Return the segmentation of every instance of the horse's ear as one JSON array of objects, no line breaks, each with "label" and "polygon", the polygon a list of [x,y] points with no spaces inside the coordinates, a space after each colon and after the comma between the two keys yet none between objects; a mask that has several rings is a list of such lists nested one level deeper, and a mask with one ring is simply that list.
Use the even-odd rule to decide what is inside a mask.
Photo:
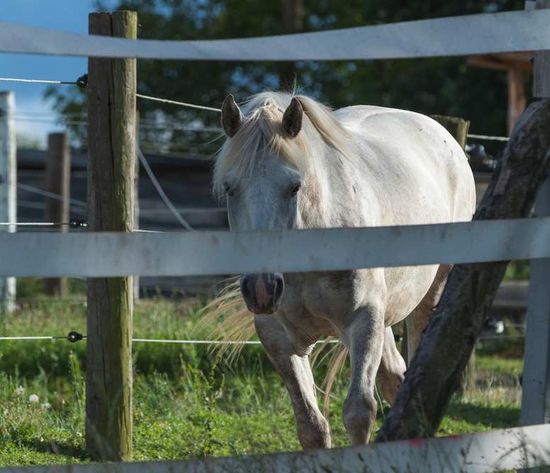
[{"label": "horse's ear", "polygon": [[283,114],[282,125],[284,132],[288,135],[293,138],[297,136],[301,129],[302,125],[303,112],[303,108],[300,102],[297,98],[293,98],[290,104]]},{"label": "horse's ear", "polygon": [[242,114],[232,94],[228,94],[224,100],[221,111],[221,122],[223,129],[228,137],[231,137],[235,135],[242,124],[243,118]]}]

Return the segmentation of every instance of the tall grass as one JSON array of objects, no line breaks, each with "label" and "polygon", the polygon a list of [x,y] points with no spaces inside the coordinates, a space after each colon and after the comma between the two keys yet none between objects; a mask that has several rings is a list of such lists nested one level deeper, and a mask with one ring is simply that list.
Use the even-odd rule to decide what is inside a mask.
[{"label": "tall grass", "polygon": [[[135,460],[192,458],[295,450],[299,449],[291,406],[284,387],[261,347],[247,345],[233,361],[203,345],[135,344],[133,356],[135,369],[134,388]],[[0,466],[87,461],[83,440],[84,408],[85,340],[74,344],[62,341],[0,342]],[[442,425],[441,433],[459,433],[514,425],[517,421],[519,385],[516,380],[522,364],[516,360],[500,360],[494,357],[478,357],[480,378],[474,388],[454,400]],[[196,329],[205,301],[156,299],[139,302],[136,308],[133,333],[136,338],[158,338],[183,339],[207,337],[209,330],[202,324]],[[32,304],[6,318],[0,331],[1,335],[64,335],[73,330],[85,333],[86,307],[81,303],[61,303],[53,301]],[[334,445],[348,445],[341,419],[341,411],[349,374],[345,372],[336,379],[329,413]],[[330,355],[328,351],[320,355],[321,362],[315,371],[316,379],[322,379]],[[382,405],[379,414],[379,422],[389,406]]]}]

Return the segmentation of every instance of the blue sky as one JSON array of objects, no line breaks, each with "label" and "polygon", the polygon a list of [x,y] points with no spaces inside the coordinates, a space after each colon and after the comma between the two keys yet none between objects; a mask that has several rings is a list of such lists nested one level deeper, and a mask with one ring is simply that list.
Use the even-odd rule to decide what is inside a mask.
[{"label": "blue sky", "polygon": [[[87,33],[88,13],[94,10],[94,0],[1,0],[0,20],[28,25],[81,33]],[[69,80],[74,80],[86,71],[87,60],[83,58],[4,54],[0,54],[0,77],[14,77],[34,79]],[[36,114],[41,120],[54,119],[56,115],[52,112],[51,105],[42,98],[46,86],[0,82],[0,90],[13,90],[16,95],[16,115]],[[53,123],[24,121],[19,116],[16,122],[18,134],[37,139],[44,144],[47,132],[60,131],[60,126]]]}]

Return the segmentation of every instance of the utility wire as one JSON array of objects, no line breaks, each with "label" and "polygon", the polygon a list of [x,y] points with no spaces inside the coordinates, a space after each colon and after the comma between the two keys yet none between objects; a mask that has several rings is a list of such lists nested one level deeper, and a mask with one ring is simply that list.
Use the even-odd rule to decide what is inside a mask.
[{"label": "utility wire", "polygon": [[26,79],[16,78],[10,78],[0,77],[0,81],[8,82],[29,83],[44,84],[67,85],[79,85],[74,81],[69,81],[47,80]]},{"label": "utility wire", "polygon": [[137,151],[138,158],[145,170],[148,176],[159,195],[164,203],[181,225],[187,230],[192,231],[193,229],[189,223],[185,220],[172,203],[164,191],[148,163],[140,148],[138,146]]},{"label": "utility wire", "polygon": [[[65,199],[61,195],[50,192],[36,187],[31,185],[19,183],[18,182],[17,187],[25,191],[33,193],[40,195],[57,200],[64,201]],[[87,204],[85,202],[75,199],[69,199],[69,203],[76,206],[83,207],[87,207]]]},{"label": "utility wire", "polygon": [[147,100],[163,103],[171,104],[180,106],[185,107],[197,109],[217,112],[221,112],[221,109],[200,105],[183,102],[167,99],[150,96],[142,94],[136,94],[136,97]]},{"label": "utility wire", "polygon": [[509,137],[501,136],[482,135],[478,134],[467,134],[467,137],[470,138],[483,140],[494,141],[498,141],[505,142],[509,141]]},{"label": "utility wire", "polygon": [[69,222],[17,222],[13,223],[5,222],[0,222],[0,226],[23,226],[44,227],[65,226],[69,226],[73,228],[83,227],[87,227],[87,223],[79,220],[74,220]]},{"label": "utility wire", "polygon": [[[188,132],[199,133],[203,132],[208,133],[221,133],[221,129],[217,127],[197,127],[174,124],[155,124],[151,122],[147,122],[143,123],[140,121],[139,128],[143,130],[181,131]],[[14,117],[15,121],[24,122],[49,123],[54,123],[59,125],[72,126],[80,126],[84,127],[88,124],[86,120],[63,120],[62,118],[30,117],[16,116]]]},{"label": "utility wire", "polygon": [[[75,81],[40,80],[34,79],[25,79],[0,77],[0,81],[18,82],[25,83],[36,83],[62,85],[76,85],[82,88],[87,85],[87,74],[84,74]],[[184,102],[168,99],[141,94],[136,94],[136,97],[146,100],[175,105],[202,110],[217,112],[221,112],[221,109],[207,106],[200,105]],[[509,137],[474,134],[468,134],[468,138],[497,141],[508,141]]]},{"label": "utility wire", "polygon": [[[212,340],[190,339],[157,339],[133,338],[131,342],[142,343],[182,344],[191,345],[260,345],[262,342],[255,340]],[[87,336],[71,330],[68,335],[64,336],[10,336],[0,337],[0,341],[16,341],[39,340],[67,340],[71,342],[75,342],[87,338]],[[317,342],[323,344],[330,344],[339,343],[339,341],[334,339],[330,339]]]},{"label": "utility wire", "polygon": [[[0,77],[0,81],[24,83],[44,84],[63,85],[76,85],[82,88],[87,85],[87,73],[76,80],[78,81],[64,81],[52,80],[30,79],[12,78]],[[142,99],[176,105],[185,107],[217,112],[221,112],[221,109],[200,105],[183,102],[162,98],[141,94],[136,94],[136,96]]]}]

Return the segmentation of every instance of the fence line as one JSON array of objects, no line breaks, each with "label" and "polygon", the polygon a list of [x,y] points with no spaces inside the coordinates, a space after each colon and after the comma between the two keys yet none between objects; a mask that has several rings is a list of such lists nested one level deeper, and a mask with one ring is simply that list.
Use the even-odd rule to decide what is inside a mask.
[{"label": "fence line", "polygon": [[[27,192],[28,192],[44,196],[45,197],[54,199],[59,200],[64,200],[64,197],[58,194],[53,193],[31,185],[21,183],[17,183],[17,187]],[[85,202],[75,199],[70,198],[69,201],[70,204],[78,207],[82,207],[86,208],[88,206]]]},{"label": "fence line", "polygon": [[550,464],[550,425],[536,425],[532,426],[495,430],[487,432],[436,438],[406,440],[343,448],[311,450],[307,452],[279,453],[265,455],[219,458],[207,458],[203,460],[139,462],[78,465],[34,466],[20,469],[0,468],[0,473],[19,473],[97,473],[109,471],[120,473],[170,473],[176,471],[183,473],[223,473],[227,472],[246,473],[253,471],[325,472],[330,471],[350,472],[363,471],[385,472],[390,471],[415,471],[416,466],[421,465],[421,471],[433,473],[444,471],[450,473],[490,473],[497,471],[536,467]]},{"label": "fence line", "polygon": [[[212,107],[184,102],[152,96],[141,94],[136,94],[136,97],[147,100],[190,108],[216,112],[221,112],[221,109]],[[166,126],[154,124],[149,124],[142,121],[139,128],[150,129],[163,129],[187,131],[200,132],[221,132],[222,130],[216,127],[204,127],[200,128],[188,127],[183,127],[176,125],[168,125]],[[14,82],[56,84],[69,84],[83,86],[78,82],[67,82],[55,80],[28,79],[12,78],[0,78],[0,81],[10,81]],[[466,137],[474,139],[493,141],[500,141],[505,142],[509,141],[509,137],[479,134],[470,134]],[[49,120],[41,118],[16,117],[16,119],[23,121],[56,121],[55,119]],[[66,121],[65,124],[75,126],[81,125],[86,126],[88,121],[82,120],[80,121]]]},{"label": "fence line", "polygon": [[0,226],[10,226],[23,227],[25,226],[42,227],[69,226],[74,227],[85,227],[88,225],[84,222],[76,221],[69,222],[17,222],[13,223],[5,222],[0,222]]},{"label": "fence line", "polygon": [[161,98],[140,94],[136,94],[136,97],[152,101],[176,105],[189,108],[193,108],[197,109],[217,112],[221,112],[222,109],[199,105],[183,102],[167,99]]},{"label": "fence line", "polygon": [[[187,345],[261,345],[261,341],[251,340],[226,340],[176,339],[155,339],[133,338],[131,342],[142,343],[178,344]],[[67,340],[71,342],[79,341],[87,337],[76,332],[72,332],[66,336],[0,336],[0,341],[26,341],[49,340]],[[339,343],[339,340],[329,340],[317,342],[328,344]],[[74,334],[78,335],[75,340]],[[71,335],[73,335],[73,339],[71,339]]]},{"label": "fence line", "polygon": [[137,151],[138,158],[161,199],[170,211],[181,225],[187,230],[192,231],[193,229],[191,225],[187,221],[178,211],[166,194],[163,189],[160,183],[153,172],[146,159],[138,146]]},{"label": "fence line", "polygon": [[32,79],[12,78],[0,77],[0,81],[5,82],[28,83],[39,84],[62,85],[77,85],[77,82],[73,81],[48,80],[38,79]]},{"label": "fence line", "polygon": [[221,275],[244,273],[326,271],[348,270],[366,268],[437,264],[452,264],[550,257],[550,217],[532,219],[496,220],[406,226],[260,232],[196,232],[144,233],[38,233],[0,234],[0,275],[48,277],[68,276],[101,277],[136,275],[160,276]]},{"label": "fence line", "polygon": [[[213,340],[191,339],[155,339],[133,338],[131,342],[142,343],[179,344],[186,345],[261,345],[261,342],[257,340]],[[86,335],[77,334],[83,337],[76,340],[70,340],[70,334],[67,336],[0,336],[0,341],[25,341],[48,340],[66,340],[73,342],[86,338]],[[478,341],[489,340],[508,340],[525,338],[525,335],[505,335],[483,336],[478,337]],[[336,344],[341,342],[335,339],[328,339],[326,340],[321,340],[315,343],[322,344]]]},{"label": "fence line", "polygon": [[544,50],[550,49],[550,11],[543,10],[525,11],[517,11],[482,14],[413,21],[318,32],[239,39],[178,41],[132,40],[63,32],[44,28],[23,26],[7,22],[0,22],[0,51],[8,53],[21,53],[112,58],[117,57],[163,60],[172,59],[191,60],[263,61],[340,60],[395,59]]},{"label": "fence line", "polygon": [[509,137],[503,136],[484,135],[480,134],[467,134],[467,137],[470,138],[482,140],[494,141],[498,141],[505,142],[509,141]]},{"label": "fence line", "polygon": [[[188,132],[199,133],[203,132],[208,133],[220,133],[222,132],[221,128],[205,126],[203,127],[197,127],[174,124],[158,124],[156,125],[144,123],[140,123],[139,128],[143,130],[183,131]],[[58,118],[35,118],[17,117],[17,116],[13,119],[17,122],[56,123],[60,125],[70,126],[85,127],[87,126],[87,121],[81,120],[64,120],[62,115]]]}]

